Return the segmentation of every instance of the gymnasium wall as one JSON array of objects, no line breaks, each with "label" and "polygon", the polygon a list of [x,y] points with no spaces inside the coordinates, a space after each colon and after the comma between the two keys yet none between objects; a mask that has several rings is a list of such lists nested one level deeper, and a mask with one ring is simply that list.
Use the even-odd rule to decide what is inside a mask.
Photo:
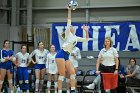
[{"label": "gymnasium wall", "polygon": [[9,34],[8,34],[10,29],[10,25],[6,24],[0,24],[0,50],[3,46],[1,45],[3,45],[3,41],[6,39],[9,39]]},{"label": "gymnasium wall", "polygon": [[[79,5],[77,10],[73,11],[72,12],[72,22],[101,22],[120,21],[140,21],[140,0],[77,0]],[[27,2],[28,0],[14,0],[15,1],[16,1],[16,18],[15,22],[16,25],[11,27],[11,23],[12,17],[10,17],[11,8],[14,7],[10,3],[12,0],[1,0],[0,3],[0,11],[2,10],[2,12],[0,12],[0,37],[0,48],[2,48],[2,44],[4,39],[18,40],[22,39],[20,38],[21,34],[21,26],[26,26],[27,20]],[[32,22],[33,26],[38,27],[43,27],[51,28],[51,24],[54,22],[66,22],[67,13],[66,8],[66,4],[70,1],[68,0],[32,0]],[[120,57],[121,56],[125,55],[126,57],[129,55],[133,56],[133,57],[137,56],[137,52],[135,55],[131,54],[131,52],[119,52],[121,53]],[[92,60],[88,60],[85,58],[83,58],[79,64],[82,66],[82,63],[84,66],[84,62],[90,61]],[[124,61],[126,65],[127,61],[128,63],[128,58],[121,58],[123,63]],[[82,53],[82,55],[87,54],[87,55],[91,53],[91,52]],[[93,63],[92,61],[93,67],[96,64],[93,64],[96,60],[95,58]],[[92,52],[93,53],[97,56],[98,53],[94,52]],[[140,63],[140,61],[138,58],[138,62]],[[6,11],[8,12],[3,12],[3,10]],[[4,3],[4,7],[2,7],[3,5]],[[8,3],[5,2],[8,1]]]},{"label": "gymnasium wall", "polygon": [[[88,22],[86,21],[92,22],[96,22],[113,21],[117,21],[140,20],[140,1],[138,0],[105,0],[107,1],[101,0],[77,0],[79,5],[79,9],[72,11],[72,21],[75,22]],[[43,24],[55,22],[64,22],[66,21],[67,13],[65,6],[69,0],[61,0],[61,2],[58,2],[54,0],[42,0],[40,3],[40,0],[33,0],[33,23],[36,24]],[[88,13],[87,11],[88,9]]]}]

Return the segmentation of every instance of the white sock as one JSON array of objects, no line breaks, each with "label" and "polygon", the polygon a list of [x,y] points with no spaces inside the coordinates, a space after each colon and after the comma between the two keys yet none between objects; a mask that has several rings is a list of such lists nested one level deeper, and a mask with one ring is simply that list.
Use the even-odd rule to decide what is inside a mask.
[{"label": "white sock", "polygon": [[54,82],[54,86],[56,90],[58,86],[57,82]]},{"label": "white sock", "polygon": [[14,93],[12,89],[11,92],[12,93]]},{"label": "white sock", "polygon": [[49,81],[48,80],[47,85],[47,86],[49,90],[51,86],[51,82]]},{"label": "white sock", "polygon": [[29,93],[29,90],[27,90],[27,93]]},{"label": "white sock", "polygon": [[70,93],[70,90],[67,90],[67,93]]},{"label": "white sock", "polygon": [[50,90],[48,90],[48,93],[50,93]]},{"label": "white sock", "polygon": [[62,93],[62,90],[58,90],[58,93]]},{"label": "white sock", "polygon": [[71,87],[71,90],[75,90],[75,87]]},{"label": "white sock", "polygon": [[38,92],[38,89],[36,89],[34,90]]}]

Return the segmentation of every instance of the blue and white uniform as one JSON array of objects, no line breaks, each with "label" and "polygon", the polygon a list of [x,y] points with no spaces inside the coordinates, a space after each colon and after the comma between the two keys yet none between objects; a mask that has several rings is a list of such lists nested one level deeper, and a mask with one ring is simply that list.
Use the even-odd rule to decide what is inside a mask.
[{"label": "blue and white uniform", "polygon": [[46,68],[48,68],[48,72],[51,74],[55,74],[59,71],[57,69],[57,65],[55,61],[56,52],[55,54],[49,53],[48,53],[47,57]]},{"label": "blue and white uniform", "polygon": [[28,73],[27,62],[31,62],[31,59],[29,53],[27,53],[23,54],[22,52],[18,52],[16,55],[16,58],[18,62],[18,66],[17,71],[19,83],[20,90],[23,90],[23,84],[22,86],[23,82],[24,79],[25,83],[26,90],[29,90],[29,86],[28,82],[29,84],[28,77],[29,77]]},{"label": "blue and white uniform", "polygon": [[81,56],[80,49],[78,47],[74,47],[70,56],[69,57],[71,61],[75,68],[79,67],[78,66],[78,60],[82,59],[81,58]]},{"label": "blue and white uniform", "polygon": [[29,53],[26,53],[24,54],[20,52],[19,51],[16,55],[16,57],[18,61],[18,66],[17,70],[18,74],[18,79],[21,80],[28,80],[28,73],[27,62],[31,62],[31,57],[30,59]]},{"label": "blue and white uniform", "polygon": [[65,61],[69,59],[69,54],[71,54],[74,47],[77,43],[78,42],[85,42],[89,41],[85,38],[78,37],[70,32],[71,21],[72,20],[68,19],[67,27],[65,33],[64,42],[62,46],[62,49],[57,53],[56,58],[64,58],[65,60]]},{"label": "blue and white uniform", "polygon": [[41,69],[39,70],[46,68],[46,65],[45,67],[47,58],[48,50],[44,49],[42,53],[39,49],[35,49],[31,54],[30,56],[32,57],[35,56],[35,60],[39,63],[35,64],[34,68],[35,66],[35,69]]},{"label": "blue and white uniform", "polygon": [[[1,52],[1,66],[0,67],[3,69],[10,70],[11,74],[13,69],[12,65],[12,61],[9,60],[7,61],[6,62],[4,58],[7,57],[11,57],[15,55],[14,54],[13,50],[6,50],[2,49]],[[16,57],[14,57],[14,58],[15,58]]]}]

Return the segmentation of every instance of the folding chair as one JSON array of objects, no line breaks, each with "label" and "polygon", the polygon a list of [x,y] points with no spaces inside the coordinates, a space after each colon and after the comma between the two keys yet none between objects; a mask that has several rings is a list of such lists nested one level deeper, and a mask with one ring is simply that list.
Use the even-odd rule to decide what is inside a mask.
[{"label": "folding chair", "polygon": [[83,79],[81,87],[82,89],[81,93],[88,93],[88,92],[92,93],[90,92],[94,93],[92,92],[96,93],[97,92],[95,87],[95,89],[87,89],[86,86],[92,83],[93,83],[93,81],[97,75],[96,76],[95,70],[88,70],[84,76]]},{"label": "folding chair", "polygon": [[85,73],[83,70],[78,70],[77,73],[77,77],[76,75],[77,81],[77,87],[78,93],[81,93],[82,89],[81,91],[82,88],[81,87],[83,79],[83,77]]}]

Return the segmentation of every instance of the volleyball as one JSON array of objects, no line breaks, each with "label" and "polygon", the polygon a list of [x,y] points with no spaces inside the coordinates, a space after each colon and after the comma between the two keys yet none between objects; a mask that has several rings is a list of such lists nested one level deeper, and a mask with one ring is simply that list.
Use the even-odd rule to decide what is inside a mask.
[{"label": "volleyball", "polygon": [[77,1],[73,0],[72,0],[68,3],[68,7],[72,9],[73,10],[75,10],[78,6],[78,5]]}]

